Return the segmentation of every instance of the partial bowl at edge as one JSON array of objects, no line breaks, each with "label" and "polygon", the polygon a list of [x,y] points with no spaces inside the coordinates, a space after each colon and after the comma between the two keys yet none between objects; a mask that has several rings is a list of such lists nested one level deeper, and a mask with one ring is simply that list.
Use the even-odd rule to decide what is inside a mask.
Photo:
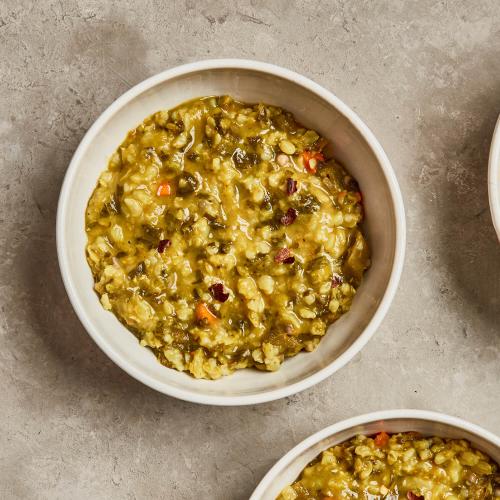
[{"label": "partial bowl at edge", "polygon": [[500,242],[500,115],[499,117],[494,132],[491,144],[490,150],[488,172],[488,188],[490,208],[492,220],[499,240]]},{"label": "partial bowl at edge", "polygon": [[394,433],[414,431],[426,436],[436,436],[445,438],[466,439],[471,442],[473,446],[487,454],[495,461],[500,464],[500,438],[488,431],[478,426],[455,417],[433,412],[408,409],[404,410],[389,410],[359,416],[336,423],[318,432],[301,442],[286,454],[272,467],[259,484],[249,500],[275,500],[284,487],[294,482],[305,467],[323,451],[335,445],[346,441],[359,434],[371,435],[384,431],[388,433]]}]

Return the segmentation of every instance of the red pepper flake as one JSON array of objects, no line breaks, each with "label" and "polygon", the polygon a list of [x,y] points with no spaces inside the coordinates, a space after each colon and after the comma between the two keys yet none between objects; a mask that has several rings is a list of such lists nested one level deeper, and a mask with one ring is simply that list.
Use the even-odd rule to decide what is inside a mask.
[{"label": "red pepper flake", "polygon": [[162,239],[164,240],[160,240],[159,244],[157,249],[159,253],[163,253],[165,249],[166,248],[171,246],[171,240],[167,239]]},{"label": "red pepper flake", "polygon": [[385,432],[382,431],[375,436],[374,442],[377,447],[382,447],[386,446],[389,440],[389,435]]},{"label": "red pepper flake", "polygon": [[316,173],[318,161],[324,161],[324,157],[322,153],[318,151],[303,151],[302,155],[304,166],[309,173]]},{"label": "red pepper flake", "polygon": [[287,184],[286,186],[287,194],[290,195],[294,194],[297,190],[297,181],[292,178],[287,178]]},{"label": "red pepper flake", "polygon": [[280,220],[283,225],[287,226],[292,224],[296,219],[298,214],[296,210],[293,208],[289,208],[286,213],[282,216]]},{"label": "red pepper flake", "polygon": [[422,495],[417,495],[414,493],[410,491],[408,492],[407,493],[407,499],[410,500],[425,500],[425,497]]},{"label": "red pepper flake", "polygon": [[332,288],[336,288],[337,287],[343,283],[343,279],[342,276],[336,273],[334,273],[332,279]]},{"label": "red pepper flake", "polygon": [[224,288],[222,283],[215,283],[209,287],[209,290],[213,297],[217,300],[221,302],[225,302],[229,297],[229,293],[224,292]]},{"label": "red pepper flake", "polygon": [[288,248],[280,248],[274,258],[275,262],[280,263],[284,263],[289,264],[294,263],[295,259],[291,252]]}]

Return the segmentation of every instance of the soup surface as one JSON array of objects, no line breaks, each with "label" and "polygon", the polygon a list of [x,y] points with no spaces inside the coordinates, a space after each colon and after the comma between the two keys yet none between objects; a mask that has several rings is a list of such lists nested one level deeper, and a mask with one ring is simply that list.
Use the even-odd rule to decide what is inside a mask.
[{"label": "soup surface", "polygon": [[293,116],[281,108],[260,104],[245,104],[225,96],[200,98],[186,103],[172,110],[156,112],[131,131],[112,156],[89,201],[86,215],[87,259],[95,279],[95,288],[105,309],[111,310],[166,366],[189,373],[198,378],[214,379],[250,365],[263,370],[277,370],[285,358],[315,348],[331,323],[349,310],[355,293],[370,262],[369,251],[360,227],[363,217],[361,195],[356,181],[327,153],[327,140],[296,122]]},{"label": "soup surface", "polygon": [[468,441],[435,437],[426,438],[412,432],[389,435],[383,432],[373,437],[357,436],[341,444],[331,447],[310,463],[302,472],[296,482],[284,489],[277,500],[335,500],[356,498],[370,500],[432,500],[444,499],[451,500],[473,499],[480,500],[500,498],[500,479],[497,465],[487,455],[472,447]]}]

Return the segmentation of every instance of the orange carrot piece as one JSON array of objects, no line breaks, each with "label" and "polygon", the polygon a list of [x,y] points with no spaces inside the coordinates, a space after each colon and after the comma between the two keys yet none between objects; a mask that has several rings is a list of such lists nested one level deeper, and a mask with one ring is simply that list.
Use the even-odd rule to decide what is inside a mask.
[{"label": "orange carrot piece", "polygon": [[159,184],[156,195],[160,197],[167,196],[171,195],[171,186],[168,181],[164,181]]},{"label": "orange carrot piece", "polygon": [[208,324],[212,325],[216,323],[217,321],[217,317],[213,314],[205,303],[201,302],[196,305],[195,311],[195,315],[198,320],[206,320]]},{"label": "orange carrot piece", "polygon": [[376,436],[374,440],[376,446],[378,447],[382,447],[386,446],[389,440],[389,435],[385,432],[381,432],[376,435]]}]

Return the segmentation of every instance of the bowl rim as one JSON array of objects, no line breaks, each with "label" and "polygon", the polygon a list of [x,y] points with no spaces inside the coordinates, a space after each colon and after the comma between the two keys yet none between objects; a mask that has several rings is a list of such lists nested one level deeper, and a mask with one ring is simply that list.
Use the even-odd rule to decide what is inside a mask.
[{"label": "bowl rim", "polygon": [[492,220],[496,231],[497,237],[500,242],[500,116],[499,114],[493,134],[489,155],[488,174],[488,189],[490,209]]},{"label": "bowl rim", "polygon": [[350,428],[380,420],[411,419],[429,421],[445,424],[461,429],[482,438],[500,448],[500,437],[476,424],[464,420],[460,418],[442,413],[432,411],[411,409],[398,409],[373,412],[349,418],[326,427],[303,440],[295,446],[278,460],[271,468],[262,479],[248,500],[261,500],[263,494],[267,489],[276,479],[280,472],[286,468],[290,462],[302,453],[319,442],[340,432]]},{"label": "bowl rim", "polygon": [[[351,109],[332,93],[308,78],[293,71],[268,63],[245,59],[208,59],[171,68],[150,77],[134,86],[119,97],[98,117],[83,137],[72,158],[64,177],[58,203],[56,223],[56,242],[59,265],[64,285],[71,303],[82,325],[105,354],[116,364],[131,376],[155,390],[182,400],[204,404],[230,406],[254,404],[272,401],[300,392],[320,382],[342,367],[361,350],[379,327],[388,310],[396,292],[403,268],[406,240],[406,225],[403,201],[398,183],[390,162],[382,147],[369,128]],[[362,136],[376,157],[388,186],[394,213],[395,233],[394,257],[388,283],[376,311],[362,332],[348,348],[332,362],[311,375],[290,385],[255,394],[233,396],[202,394],[160,382],[132,366],[126,358],[120,355],[104,340],[99,331],[94,330],[78,297],[72,275],[68,257],[68,244],[64,237],[69,193],[82,158],[87,148],[111,116],[134,98],[151,88],[165,81],[194,72],[219,69],[250,70],[279,77],[297,84],[320,97],[341,113]]]}]

